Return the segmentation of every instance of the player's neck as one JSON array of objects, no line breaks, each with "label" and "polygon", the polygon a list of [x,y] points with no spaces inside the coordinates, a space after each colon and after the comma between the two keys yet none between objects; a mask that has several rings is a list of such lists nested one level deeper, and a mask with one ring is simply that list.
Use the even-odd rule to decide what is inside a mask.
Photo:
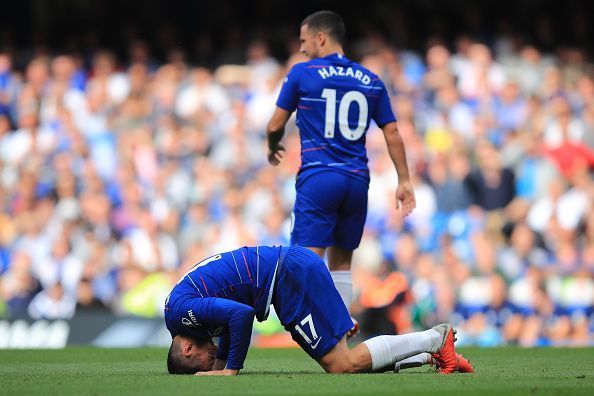
[{"label": "player's neck", "polygon": [[326,47],[320,49],[319,54],[319,58],[325,57],[332,54],[339,54],[344,56],[344,51],[341,45],[335,45],[334,46],[330,46]]}]

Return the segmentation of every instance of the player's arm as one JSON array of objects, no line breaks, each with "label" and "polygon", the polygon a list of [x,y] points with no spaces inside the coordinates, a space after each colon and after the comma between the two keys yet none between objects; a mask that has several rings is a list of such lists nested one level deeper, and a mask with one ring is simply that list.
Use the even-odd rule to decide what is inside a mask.
[{"label": "player's arm", "polygon": [[389,96],[385,87],[380,79],[379,83],[381,88],[379,99],[372,118],[382,129],[389,153],[391,159],[396,169],[398,176],[398,186],[396,192],[396,203],[400,210],[403,216],[407,216],[415,208],[416,204],[408,167],[407,162],[404,144],[401,136],[398,130],[396,119],[393,113]]},{"label": "player's arm", "polygon": [[212,371],[217,371],[225,369],[226,365],[226,361],[222,360],[216,359],[214,365],[213,363]]},{"label": "player's arm", "polygon": [[278,165],[283,158],[282,153],[285,149],[280,143],[284,135],[286,125],[291,115],[295,110],[299,101],[299,79],[301,67],[296,64],[289,72],[282,85],[276,104],[276,108],[266,128],[268,147],[268,162],[274,166]]},{"label": "player's arm", "polygon": [[210,331],[222,327],[228,335],[228,347],[225,346],[225,339],[223,339],[223,351],[217,354],[217,359],[226,361],[225,368],[217,370],[196,373],[196,375],[236,375],[243,366],[250,345],[253,322],[255,314],[254,308],[241,303],[230,300],[218,298],[200,298],[192,304],[192,309],[199,322],[204,323]]},{"label": "player's arm", "polygon": [[279,164],[283,157],[281,152],[285,150],[280,143],[284,135],[286,125],[292,113],[280,107],[276,107],[275,111],[267,125],[266,131],[268,146],[268,159],[269,163],[275,166]]},{"label": "player's arm", "polygon": [[214,371],[225,369],[228,357],[229,349],[229,331],[224,331],[219,340],[217,353],[216,357],[215,362],[212,369]]},{"label": "player's arm", "polygon": [[393,121],[383,125],[382,129],[390,157],[396,169],[398,176],[398,186],[396,192],[397,205],[399,205],[403,216],[407,216],[416,207],[416,202],[408,168],[405,149],[403,141],[397,127],[397,122]]}]

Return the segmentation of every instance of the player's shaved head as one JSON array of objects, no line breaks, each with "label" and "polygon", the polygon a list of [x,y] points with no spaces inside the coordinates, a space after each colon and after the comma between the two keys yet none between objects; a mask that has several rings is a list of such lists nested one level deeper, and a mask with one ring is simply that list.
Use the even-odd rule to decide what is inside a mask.
[{"label": "player's shaved head", "polygon": [[169,374],[194,374],[200,371],[210,371],[214,363],[217,347],[212,343],[212,339],[200,339],[188,336],[177,335],[173,338],[167,359],[167,365]]},{"label": "player's shaved head", "polygon": [[172,343],[168,353],[167,360],[167,366],[169,374],[194,374],[199,371],[199,361],[189,358],[184,355],[181,341],[179,337],[175,337],[172,341]]},{"label": "player's shaved head", "polygon": [[302,21],[301,26],[307,25],[309,31],[313,33],[321,32],[325,33],[334,41],[342,45],[345,37],[345,26],[341,17],[336,12],[324,10],[316,12],[308,16]]},{"label": "player's shaved head", "polygon": [[169,374],[194,374],[198,371],[199,367],[198,361],[189,358],[184,355],[179,337],[175,337],[171,342],[171,346],[167,355],[167,371],[169,371]]}]

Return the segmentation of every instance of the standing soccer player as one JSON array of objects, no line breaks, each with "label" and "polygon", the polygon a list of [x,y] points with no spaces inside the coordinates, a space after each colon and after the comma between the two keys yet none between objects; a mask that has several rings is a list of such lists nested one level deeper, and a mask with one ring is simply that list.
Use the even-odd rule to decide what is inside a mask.
[{"label": "standing soccer player", "polygon": [[345,57],[342,44],[345,36],[345,26],[340,16],[330,11],[319,11],[305,18],[300,27],[300,51],[310,58],[308,62],[296,64],[290,71],[285,80],[277,102],[277,107],[267,126],[268,160],[274,167],[282,160],[284,148],[281,143],[285,127],[293,111],[297,110],[297,124],[300,130],[302,163],[296,181],[296,196],[291,244],[309,248],[323,258],[328,248],[328,263],[334,283],[348,309],[352,300],[352,278],[350,270],[353,250],[357,248],[361,240],[367,211],[368,189],[370,179],[364,138],[372,120],[382,129],[390,156],[398,174],[398,186],[396,192],[396,204],[403,216],[408,215],[416,205],[407,165],[404,145],[399,133],[386,88],[377,75]]}]

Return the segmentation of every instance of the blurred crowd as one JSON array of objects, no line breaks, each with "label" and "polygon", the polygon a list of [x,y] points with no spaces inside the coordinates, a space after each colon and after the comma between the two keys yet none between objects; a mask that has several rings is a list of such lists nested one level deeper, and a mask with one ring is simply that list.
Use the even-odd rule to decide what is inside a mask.
[{"label": "blurred crowd", "polygon": [[[210,67],[189,63],[181,50],[171,50],[165,62],[154,62],[147,42],[135,42],[126,62],[107,50],[93,51],[89,57],[73,54],[31,54],[24,70],[16,70],[11,52],[0,53],[0,317],[71,318],[77,312],[99,310],[151,317],[161,316],[163,299],[180,276],[208,254],[256,244],[288,244],[295,175],[299,166],[299,137],[293,121],[285,138],[287,154],[280,167],[271,167],[266,161],[265,126],[274,109],[281,82],[292,64],[305,60],[293,43],[286,63],[271,57],[266,42],[255,40],[245,50],[246,63]],[[459,325],[461,344],[578,345],[594,343],[594,68],[580,49],[564,48],[551,54],[502,36],[489,47],[463,35],[452,45],[432,40],[424,53],[399,50],[373,34],[353,44],[351,56],[380,76],[389,90],[414,181],[418,208],[403,220],[393,198],[398,180],[379,129],[373,125],[367,138],[371,176],[369,207],[364,237],[354,259],[355,300],[352,309],[366,334],[404,332],[449,320]]]}]

